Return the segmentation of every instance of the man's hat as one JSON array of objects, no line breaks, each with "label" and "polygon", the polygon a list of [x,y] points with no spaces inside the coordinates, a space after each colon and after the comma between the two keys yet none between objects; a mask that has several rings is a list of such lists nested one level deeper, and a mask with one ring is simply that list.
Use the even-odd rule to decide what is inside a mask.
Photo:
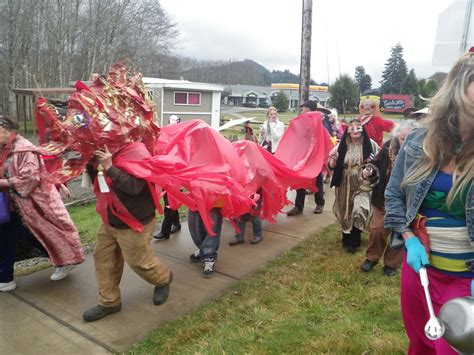
[{"label": "man's hat", "polygon": [[327,108],[318,103],[317,102],[317,106],[315,110],[315,111],[319,111],[323,113],[328,115],[332,113],[330,109]]},{"label": "man's hat", "polygon": [[317,109],[317,105],[315,101],[311,100],[307,100],[303,102],[304,103],[300,105],[300,108],[305,107],[306,107],[311,111],[315,111]]}]

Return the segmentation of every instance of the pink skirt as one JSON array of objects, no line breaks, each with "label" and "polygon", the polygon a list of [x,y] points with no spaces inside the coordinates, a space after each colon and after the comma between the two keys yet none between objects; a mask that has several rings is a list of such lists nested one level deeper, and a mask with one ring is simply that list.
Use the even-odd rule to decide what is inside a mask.
[{"label": "pink skirt", "polygon": [[[402,263],[401,281],[401,305],[402,313],[405,329],[410,341],[408,354],[421,354],[425,355],[434,354],[457,354],[443,338],[435,341],[430,340],[425,336],[424,331],[425,324],[429,319],[429,313],[419,275],[406,263],[406,254]],[[471,296],[471,278],[464,278],[451,276],[434,269],[428,267],[429,289],[435,314],[437,315],[442,305],[453,298]]]}]

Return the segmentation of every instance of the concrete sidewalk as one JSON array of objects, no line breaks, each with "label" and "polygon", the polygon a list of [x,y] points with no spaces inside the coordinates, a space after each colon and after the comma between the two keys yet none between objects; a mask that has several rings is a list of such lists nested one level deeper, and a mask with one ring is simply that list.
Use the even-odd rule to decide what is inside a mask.
[{"label": "concrete sidewalk", "polygon": [[[332,213],[334,192],[326,186],[326,210],[320,215],[313,214],[314,202],[313,196],[308,194],[304,214],[292,217],[279,214],[277,224],[264,223],[264,241],[256,246],[249,243],[231,247],[227,244],[235,234],[229,222],[224,223],[215,276],[211,279],[203,279],[201,263],[189,263],[189,256],[195,249],[185,222],[181,231],[166,241],[152,241],[157,254],[170,268],[174,274],[169,301],[160,306],[154,306],[152,300],[153,287],[141,279],[126,266],[121,284],[122,300],[122,311],[93,323],[82,322],[82,312],[98,303],[93,262],[91,255],[64,280],[57,282],[49,281],[50,269],[17,279],[17,290],[0,294],[0,354],[97,354],[125,351],[152,330],[193,310],[217,297],[221,292],[247,275],[252,274],[263,265],[295,246],[312,233],[336,222]],[[247,222],[247,236],[251,238],[251,224]],[[288,197],[293,200],[294,192]]]}]

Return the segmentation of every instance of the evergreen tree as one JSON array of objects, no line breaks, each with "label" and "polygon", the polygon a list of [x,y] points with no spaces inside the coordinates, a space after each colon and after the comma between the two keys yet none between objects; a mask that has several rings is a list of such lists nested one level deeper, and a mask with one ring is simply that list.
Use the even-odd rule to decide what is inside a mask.
[{"label": "evergreen tree", "polygon": [[418,83],[419,91],[418,95],[415,96],[415,100],[414,105],[417,109],[420,109],[426,107],[428,103],[427,101],[421,98],[421,97],[426,98],[431,98],[435,95],[438,90],[438,86],[435,80],[425,79],[421,79],[416,83]]},{"label": "evergreen tree", "polygon": [[359,98],[359,91],[357,83],[351,78],[347,75],[341,75],[334,83],[330,88],[330,97],[329,102],[330,106],[336,108],[340,112],[352,112],[356,109]]},{"label": "evergreen tree", "polygon": [[368,74],[364,74],[361,79],[361,81],[359,84],[359,89],[361,94],[367,90],[370,90],[372,87],[372,80],[370,75]]},{"label": "evergreen tree", "polygon": [[403,48],[399,42],[391,49],[391,55],[387,62],[386,62],[384,71],[382,75],[381,85],[383,93],[389,93],[400,94],[401,92],[402,86],[407,76],[407,66],[405,61],[403,57]]},{"label": "evergreen tree", "polygon": [[414,69],[411,69],[409,73],[402,86],[401,93],[404,94],[412,95],[417,96],[420,92],[418,84],[418,81],[415,74]]},{"label": "evergreen tree", "polygon": [[273,106],[277,109],[278,112],[284,112],[288,110],[289,106],[289,100],[286,94],[282,91],[279,91],[272,99]]},{"label": "evergreen tree", "polygon": [[357,66],[355,69],[355,82],[356,82],[359,89],[360,96],[364,91],[371,89],[372,84],[370,75],[366,74],[365,69],[363,66]]},{"label": "evergreen tree", "polygon": [[354,78],[358,86],[359,88],[360,86],[360,84],[364,75],[366,75],[365,68],[362,66],[357,66],[355,69],[355,74]]}]

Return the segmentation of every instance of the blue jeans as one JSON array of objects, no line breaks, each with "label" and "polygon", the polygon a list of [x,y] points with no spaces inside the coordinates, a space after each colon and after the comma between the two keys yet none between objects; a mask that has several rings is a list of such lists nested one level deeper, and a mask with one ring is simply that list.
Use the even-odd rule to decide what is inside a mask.
[{"label": "blue jeans", "polygon": [[235,238],[241,240],[245,239],[244,238],[245,232],[245,226],[247,221],[250,220],[252,224],[253,234],[254,237],[261,237],[262,235],[262,224],[261,219],[257,216],[253,216],[249,214],[245,214],[240,217],[240,218],[236,220],[237,226],[239,227],[240,231],[239,233],[236,233]]},{"label": "blue jeans", "polygon": [[220,208],[213,208],[210,212],[210,217],[214,224],[212,230],[216,235],[211,237],[206,230],[202,219],[199,213],[200,212],[188,210],[188,227],[193,241],[200,251],[200,257],[202,260],[213,261],[217,261],[217,251],[219,247],[222,224],[222,216]]}]

